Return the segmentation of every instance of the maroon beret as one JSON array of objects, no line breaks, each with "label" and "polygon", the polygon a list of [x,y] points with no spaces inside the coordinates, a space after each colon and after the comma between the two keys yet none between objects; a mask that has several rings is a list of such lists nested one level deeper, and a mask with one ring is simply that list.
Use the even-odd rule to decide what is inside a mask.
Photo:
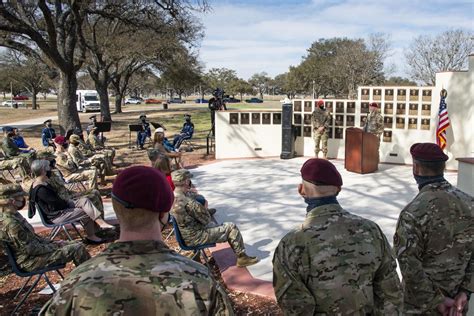
[{"label": "maroon beret", "polygon": [[416,143],[411,146],[410,151],[412,158],[416,160],[428,162],[447,161],[449,158],[442,150],[437,144],[431,143]]},{"label": "maroon beret", "polygon": [[143,166],[134,166],[121,171],[114,181],[112,191],[112,198],[127,208],[140,208],[155,212],[168,212],[171,208],[174,201],[174,195],[170,186],[165,176],[158,170],[154,168]]},{"label": "maroon beret", "polygon": [[324,101],[322,100],[318,100],[317,102],[317,106],[321,106],[324,105]]},{"label": "maroon beret", "polygon": [[303,165],[301,169],[301,175],[304,180],[318,185],[323,185],[342,186],[343,184],[342,178],[340,174],[334,165],[330,162],[328,160],[316,158],[313,158],[306,161]]},{"label": "maroon beret", "polygon": [[58,144],[59,145],[64,145],[66,141],[65,137],[60,135],[54,138],[54,142]]},{"label": "maroon beret", "polygon": [[374,102],[373,102],[369,104],[370,107],[374,107],[379,108],[379,107],[378,103]]}]

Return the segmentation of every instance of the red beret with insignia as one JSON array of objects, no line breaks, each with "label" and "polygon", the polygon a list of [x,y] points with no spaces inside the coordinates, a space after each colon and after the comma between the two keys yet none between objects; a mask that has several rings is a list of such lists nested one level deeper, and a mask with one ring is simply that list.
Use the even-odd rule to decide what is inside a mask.
[{"label": "red beret with insignia", "polygon": [[437,144],[431,143],[416,143],[411,146],[410,151],[413,159],[420,161],[426,162],[430,162],[447,161],[449,158],[442,150]]},{"label": "red beret with insignia", "polygon": [[330,185],[339,187],[343,185],[342,177],[334,165],[330,162],[328,160],[316,158],[313,158],[306,161],[303,165],[301,169],[301,175],[304,180],[312,183],[318,185]]},{"label": "red beret with insignia", "polygon": [[318,100],[317,102],[317,106],[323,106],[324,105],[324,101],[322,100]]}]

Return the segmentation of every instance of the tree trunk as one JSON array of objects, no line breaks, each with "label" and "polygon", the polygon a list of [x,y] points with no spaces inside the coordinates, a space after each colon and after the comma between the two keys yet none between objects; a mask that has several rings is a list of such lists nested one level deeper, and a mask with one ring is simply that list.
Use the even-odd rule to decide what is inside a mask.
[{"label": "tree trunk", "polygon": [[36,110],[37,108],[37,96],[38,92],[36,88],[33,87],[31,91],[32,95],[32,110]]},{"label": "tree trunk", "polygon": [[261,99],[263,100],[263,91],[261,91],[260,94]]},{"label": "tree trunk", "polygon": [[117,94],[115,98],[115,112],[113,113],[122,113],[122,100],[123,100],[122,96]]},{"label": "tree trunk", "polygon": [[95,80],[95,86],[97,91],[99,95],[100,103],[100,108],[103,121],[112,121],[109,102],[108,91],[108,85],[106,81],[107,80],[101,80],[104,78],[99,78],[99,80]]},{"label": "tree trunk", "polygon": [[243,100],[243,93],[240,93],[240,99],[242,103]]},{"label": "tree trunk", "polygon": [[75,71],[71,70],[73,71],[67,72],[60,72],[59,86],[58,93],[58,102],[57,106],[58,110],[58,118],[60,126],[60,133],[64,135],[67,130],[77,128],[81,128],[80,119],[76,107],[76,100],[77,80]]}]

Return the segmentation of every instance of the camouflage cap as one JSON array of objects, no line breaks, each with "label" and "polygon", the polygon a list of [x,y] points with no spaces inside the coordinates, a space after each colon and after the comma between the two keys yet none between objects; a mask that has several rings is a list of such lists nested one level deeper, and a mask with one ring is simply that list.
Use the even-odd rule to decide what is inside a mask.
[{"label": "camouflage cap", "polygon": [[9,204],[8,200],[15,197],[20,196],[25,196],[27,195],[20,185],[11,183],[13,184],[0,184],[0,205],[4,205]]},{"label": "camouflage cap", "polygon": [[81,140],[79,136],[75,134],[72,134],[69,138],[69,142],[80,142],[80,140]]},{"label": "camouflage cap", "polygon": [[56,159],[56,157],[53,153],[46,150],[42,150],[37,152],[37,159],[51,160]]},{"label": "camouflage cap", "polygon": [[184,169],[181,169],[174,171],[171,173],[172,181],[176,184],[183,183],[186,179],[190,179],[194,176],[192,174],[189,170]]}]

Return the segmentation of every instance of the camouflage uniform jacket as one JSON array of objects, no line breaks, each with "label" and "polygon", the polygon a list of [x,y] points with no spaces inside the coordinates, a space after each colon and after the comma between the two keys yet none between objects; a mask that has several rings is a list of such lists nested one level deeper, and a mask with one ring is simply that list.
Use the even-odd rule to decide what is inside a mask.
[{"label": "camouflage uniform jacket", "polygon": [[61,284],[61,288],[42,309],[39,315],[195,315],[232,314],[232,310],[227,308],[228,298],[221,288],[209,274],[208,269],[204,266],[178,254],[159,241],[114,242],[103,252],[81,265],[71,272]]},{"label": "camouflage uniform jacket", "polygon": [[405,312],[426,313],[436,313],[436,306],[443,301],[444,295],[452,298],[461,290],[474,291],[473,259],[474,243],[474,219],[473,198],[452,186],[446,181],[429,184],[423,187],[415,198],[402,211],[399,218],[394,239],[394,248],[397,256],[404,281]]},{"label": "camouflage uniform jacket", "polygon": [[177,186],[174,191],[175,199],[171,212],[177,223],[183,238],[186,241],[192,240],[197,242],[197,241],[201,240],[206,233],[205,231],[208,224],[213,220],[205,207],[192,198],[189,197]]},{"label": "camouflage uniform jacket", "polygon": [[324,127],[326,132],[327,131],[328,131],[330,120],[330,113],[325,110],[318,107],[313,111],[311,120],[312,122],[312,127],[315,132],[319,127]]},{"label": "camouflage uniform jacket", "polygon": [[69,144],[68,148],[68,152],[73,161],[77,166],[81,166],[85,164],[88,164],[85,156],[78,147],[78,146],[71,144]]},{"label": "camouflage uniform jacket", "polygon": [[379,137],[383,132],[384,131],[384,127],[383,116],[378,111],[375,111],[368,114],[366,125],[367,123],[367,132],[374,134]]},{"label": "camouflage uniform jacket", "polygon": [[56,167],[61,171],[64,176],[68,176],[73,173],[79,170],[78,166],[70,156],[68,153],[64,152],[56,152]]},{"label": "camouflage uniform jacket", "polygon": [[90,145],[90,147],[94,150],[100,150],[105,148],[104,144],[103,143],[99,138],[98,136],[91,132],[88,137],[88,141]]},{"label": "camouflage uniform jacket", "polygon": [[348,213],[338,204],[330,204],[317,207],[307,213],[306,219],[301,228],[291,231],[280,241],[273,258],[273,285],[278,303],[286,315],[398,315],[402,301],[400,283],[396,270],[396,263],[384,234],[376,224],[366,219]]},{"label": "camouflage uniform jacket", "polygon": [[82,152],[84,156],[89,157],[93,156],[95,153],[93,149],[90,145],[85,143],[81,141],[80,141],[78,145],[77,146],[78,149]]},{"label": "camouflage uniform jacket", "polygon": [[17,264],[23,269],[29,271],[34,263],[33,257],[47,255],[59,248],[55,244],[35,234],[33,228],[20,213],[0,212],[0,240],[8,243],[14,250]]},{"label": "camouflage uniform jacket", "polygon": [[2,149],[6,157],[12,157],[17,156],[20,154],[20,150],[10,137],[4,137],[2,141]]}]

